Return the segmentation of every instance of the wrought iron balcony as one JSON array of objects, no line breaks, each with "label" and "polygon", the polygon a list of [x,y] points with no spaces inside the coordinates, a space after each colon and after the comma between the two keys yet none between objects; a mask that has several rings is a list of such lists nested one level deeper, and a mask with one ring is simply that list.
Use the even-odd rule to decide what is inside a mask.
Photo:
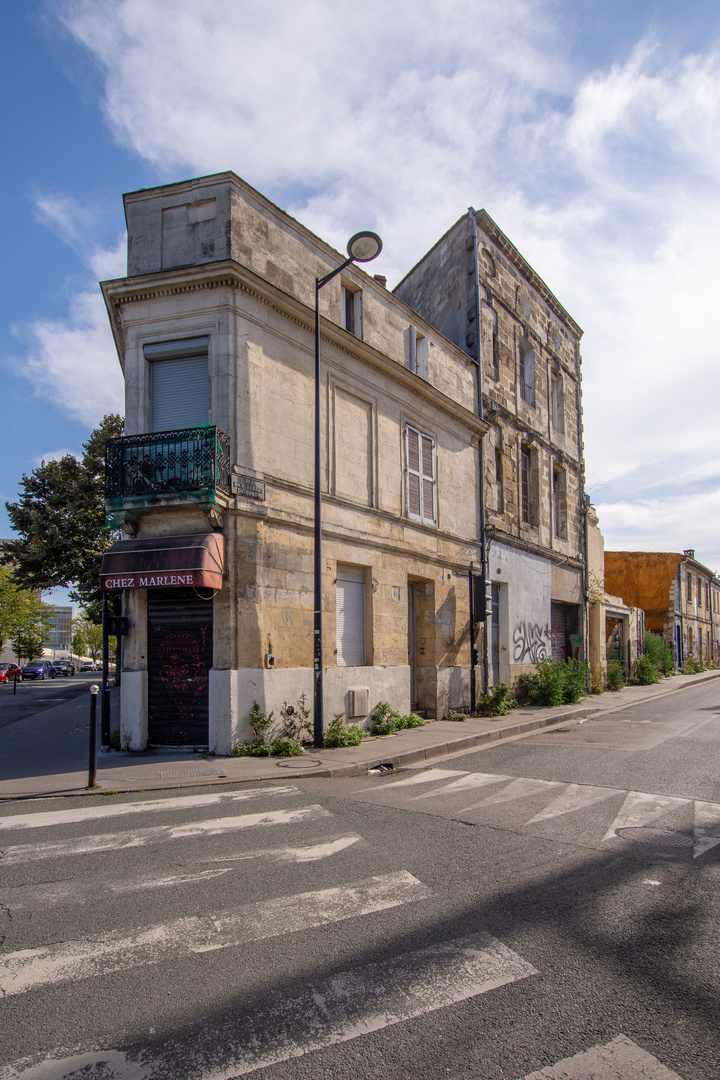
[{"label": "wrought iron balcony", "polygon": [[135,510],[161,502],[191,502],[211,506],[215,504],[217,492],[230,495],[230,463],[229,436],[213,425],[205,425],[200,427],[108,439],[106,446],[105,485],[106,513],[109,527],[115,528]]}]

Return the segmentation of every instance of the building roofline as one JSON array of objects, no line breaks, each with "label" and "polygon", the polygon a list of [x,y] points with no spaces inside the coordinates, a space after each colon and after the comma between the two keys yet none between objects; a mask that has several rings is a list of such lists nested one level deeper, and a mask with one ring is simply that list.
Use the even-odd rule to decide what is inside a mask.
[{"label": "building roofline", "polygon": [[[570,315],[545,282],[484,209],[474,211],[478,225],[486,231],[492,240],[510,262],[514,264],[525,278],[545,301],[553,312],[574,332],[579,340],[584,332],[577,322]],[[393,288],[394,293],[443,241],[467,218],[463,214],[416,263]]]}]

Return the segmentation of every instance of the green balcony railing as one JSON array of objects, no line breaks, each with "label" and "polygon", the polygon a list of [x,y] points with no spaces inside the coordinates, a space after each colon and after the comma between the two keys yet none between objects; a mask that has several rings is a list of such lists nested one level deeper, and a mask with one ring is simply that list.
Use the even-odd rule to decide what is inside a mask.
[{"label": "green balcony railing", "polygon": [[158,496],[175,495],[194,501],[214,501],[214,492],[230,493],[230,459],[229,436],[213,425],[109,439],[106,444],[105,494],[108,511],[124,506],[155,502]]}]

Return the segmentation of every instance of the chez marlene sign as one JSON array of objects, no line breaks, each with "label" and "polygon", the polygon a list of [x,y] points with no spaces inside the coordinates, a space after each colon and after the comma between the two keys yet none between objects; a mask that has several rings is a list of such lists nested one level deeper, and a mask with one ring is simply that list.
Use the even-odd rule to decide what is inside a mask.
[{"label": "chez marlene sign", "polygon": [[172,587],[199,587],[217,590],[221,588],[224,568],[224,536],[220,533],[212,532],[205,534],[144,538],[117,542],[110,547],[103,557],[100,574],[102,591]]}]

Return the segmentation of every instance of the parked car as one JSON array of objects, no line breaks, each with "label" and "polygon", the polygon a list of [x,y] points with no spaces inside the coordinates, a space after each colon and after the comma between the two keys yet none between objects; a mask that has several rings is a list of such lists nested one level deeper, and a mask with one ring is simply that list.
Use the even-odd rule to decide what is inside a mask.
[{"label": "parked car", "polygon": [[74,664],[70,659],[65,658],[55,661],[54,666],[58,674],[69,677],[75,675],[76,669]]},{"label": "parked car", "polygon": [[21,669],[23,678],[32,680],[49,678],[54,679],[57,674],[56,670],[52,663],[48,661],[37,661],[26,665]]},{"label": "parked car", "polygon": [[82,661],[80,668],[81,672],[91,672],[95,670],[94,665],[92,661]]},{"label": "parked car", "polygon": [[13,663],[0,663],[0,684],[14,682],[12,681],[22,682],[22,672],[20,667]]}]

